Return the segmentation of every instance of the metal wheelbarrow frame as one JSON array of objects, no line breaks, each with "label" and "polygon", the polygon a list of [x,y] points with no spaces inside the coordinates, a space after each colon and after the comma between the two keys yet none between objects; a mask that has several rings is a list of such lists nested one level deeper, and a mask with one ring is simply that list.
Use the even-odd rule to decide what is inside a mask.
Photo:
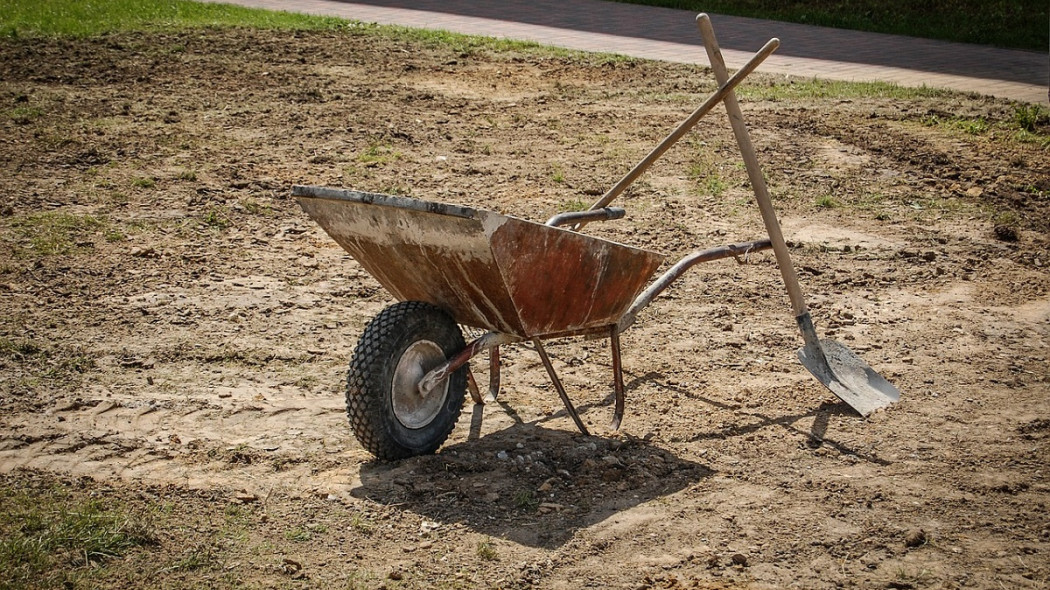
[{"label": "metal wheelbarrow frame", "polygon": [[[612,429],[619,428],[624,413],[625,399],[619,336],[654,299],[697,263],[773,248],[806,344],[799,358],[827,387],[863,415],[899,399],[898,391],[843,345],[817,339],[732,89],[778,47],[780,41],[773,39],[729,79],[708,18],[700,14],[698,21],[720,88],[588,211],[560,214],[541,224],[484,210],[387,195],[313,186],[293,186],[293,193],[304,210],[400,302],[387,308],[369,323],[356,348],[348,376],[347,407],[353,432],[365,448],[384,461],[433,452],[449,437],[460,412],[467,389],[477,405],[485,402],[469,369],[469,361],[481,351],[489,350],[489,397],[495,400],[500,388],[499,346],[531,340],[569,415],[583,434],[589,433],[566,392],[541,341],[576,335],[609,337],[612,356],[615,402]],[[726,104],[770,238],[714,248],[686,256],[642,291],[665,257],[661,254],[578,233],[587,222],[623,218],[624,210],[607,206],[720,101]],[[484,335],[467,344],[458,325],[488,330]]]}]

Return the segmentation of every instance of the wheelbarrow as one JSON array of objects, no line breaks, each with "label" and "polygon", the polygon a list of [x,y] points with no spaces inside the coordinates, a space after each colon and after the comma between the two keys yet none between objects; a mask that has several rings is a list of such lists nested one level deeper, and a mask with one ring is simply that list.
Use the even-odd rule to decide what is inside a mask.
[{"label": "wheelbarrow", "polygon": [[[385,309],[368,323],[354,351],[348,374],[346,399],[350,425],[358,441],[381,461],[435,452],[452,432],[468,391],[477,405],[485,402],[468,364],[482,351],[489,351],[488,397],[497,398],[500,387],[500,346],[531,341],[568,413],[582,433],[590,434],[568,396],[542,344],[546,340],[574,336],[607,337],[610,341],[615,399],[611,429],[619,428],[624,414],[625,396],[619,335],[634,323],[639,313],[676,280],[697,264],[773,248],[804,341],[798,358],[823,384],[863,416],[900,399],[896,388],[842,344],[818,339],[733,91],[780,43],[772,39],[730,79],[706,14],[697,19],[720,88],[587,211],[562,213],[543,224],[480,209],[398,196],[314,186],[294,186],[293,193],[304,210],[399,301]],[[662,254],[579,233],[587,223],[624,218],[625,210],[608,205],[719,102],[725,104],[746,165],[769,238],[717,247],[689,254],[650,283],[664,259]],[[461,326],[483,330],[484,334],[466,343]]]}]

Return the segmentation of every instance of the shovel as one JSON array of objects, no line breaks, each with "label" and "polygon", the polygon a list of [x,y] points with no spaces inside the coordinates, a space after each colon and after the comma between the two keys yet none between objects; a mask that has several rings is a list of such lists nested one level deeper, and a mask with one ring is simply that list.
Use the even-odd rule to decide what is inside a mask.
[{"label": "shovel", "polygon": [[[797,352],[801,363],[829,390],[864,417],[899,400],[900,394],[896,388],[848,348],[832,340],[822,340],[818,337],[806,304],[750,138],[734,92],[730,90],[723,99],[734,133],[744,159],[750,182],[755,193],[765,227],[770,238],[780,272],[785,283],[798,326],[804,338],[804,346]],[[714,74],[719,85],[724,85],[729,78],[708,14],[699,14],[697,21]]]}]

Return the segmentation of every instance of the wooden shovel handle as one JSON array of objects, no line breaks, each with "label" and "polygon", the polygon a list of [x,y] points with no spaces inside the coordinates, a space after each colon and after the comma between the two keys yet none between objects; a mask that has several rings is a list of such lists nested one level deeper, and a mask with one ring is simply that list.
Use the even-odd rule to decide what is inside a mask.
[{"label": "wooden shovel handle", "polygon": [[[770,238],[777,262],[788,292],[792,307],[796,318],[806,313],[807,309],[796,272],[794,268],[753,146],[741,111],[734,92],[730,88],[723,100],[737,141],[741,151],[752,187],[754,191],[765,227]],[[699,14],[697,21],[716,80],[722,86],[729,78],[725,63],[720,51],[709,16],[705,14]]]}]

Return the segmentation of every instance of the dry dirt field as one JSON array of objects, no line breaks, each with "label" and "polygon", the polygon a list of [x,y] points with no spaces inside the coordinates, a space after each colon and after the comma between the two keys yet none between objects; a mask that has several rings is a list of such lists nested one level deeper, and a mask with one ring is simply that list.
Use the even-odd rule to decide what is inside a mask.
[{"label": "dry dirt field", "polygon": [[[315,33],[198,30],[182,33],[119,34],[84,41],[3,39],[0,55],[0,493],[9,497],[91,499],[148,520],[155,540],[120,557],[85,567],[74,556],[29,586],[358,588],[1046,588],[1050,582],[1050,168],[1046,122],[1017,104],[934,91],[857,96],[810,82],[755,75],[741,100],[819,331],[848,345],[902,390],[900,403],[861,420],[810,376],[794,357],[801,342],[771,253],[702,264],[655,302],[623,336],[628,402],[623,428],[611,433],[611,362],[606,341],[563,340],[548,345],[555,365],[595,436],[577,434],[533,350],[522,345],[505,350],[502,396],[481,410],[468,402],[451,440],[436,454],[384,465],[373,461],[348,430],[343,397],[346,366],[365,323],[394,300],[303,213],[289,194],[293,183],[337,186],[474,206],[536,220],[589,203],[617,180],[715,88],[706,68],[531,50],[442,45],[354,31]],[[618,201],[629,216],[584,231],[679,258],[697,249],[764,237],[763,231],[723,109],[704,121]]]}]

